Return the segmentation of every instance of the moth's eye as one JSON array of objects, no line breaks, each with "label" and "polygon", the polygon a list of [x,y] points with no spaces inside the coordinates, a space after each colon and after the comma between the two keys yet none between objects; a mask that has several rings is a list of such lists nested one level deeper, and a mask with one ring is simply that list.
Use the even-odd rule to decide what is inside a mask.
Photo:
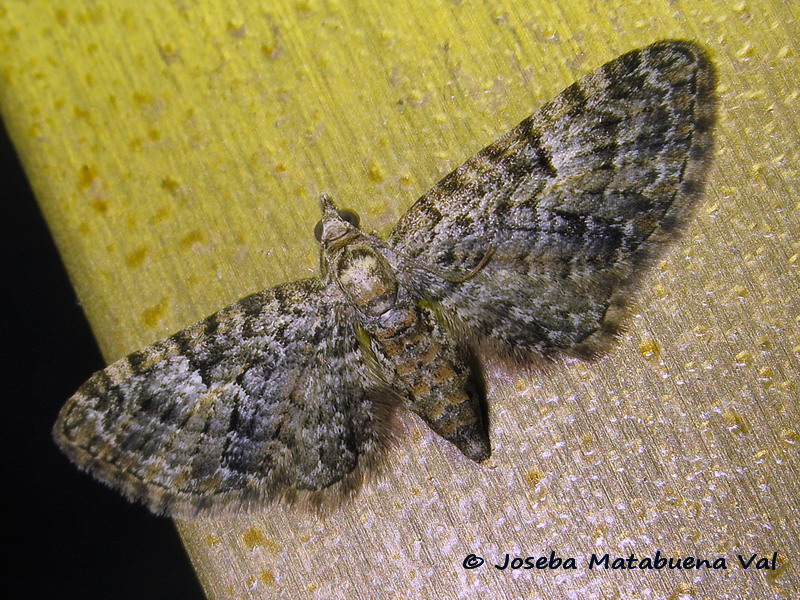
[{"label": "moth's eye", "polygon": [[321,220],[316,223],[314,230],[314,234],[315,238],[318,242],[321,242],[323,230],[323,225],[322,220]]},{"label": "moth's eye", "polygon": [[344,220],[354,227],[358,228],[360,224],[360,219],[359,215],[355,212],[351,210],[347,209],[339,210],[339,216]]}]

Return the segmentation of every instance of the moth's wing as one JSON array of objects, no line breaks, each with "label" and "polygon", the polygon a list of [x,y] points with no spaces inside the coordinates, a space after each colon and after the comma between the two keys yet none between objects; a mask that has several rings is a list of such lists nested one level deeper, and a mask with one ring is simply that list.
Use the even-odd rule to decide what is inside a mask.
[{"label": "moth's wing", "polygon": [[189,518],[207,509],[217,512],[250,506],[277,497],[304,499],[316,504],[330,497],[345,497],[353,491],[366,471],[373,467],[387,439],[395,400],[379,375],[364,362],[354,328],[344,309],[318,279],[310,279],[273,288],[246,298],[166,340],[135,353],[94,374],[64,406],[54,427],[55,440],[74,462],[132,500],[141,501],[156,513]]},{"label": "moth's wing", "polygon": [[691,42],[665,41],[623,55],[579,80],[512,131],[455,170],[415,203],[395,228],[388,242],[406,268],[406,285],[416,285],[421,293],[449,308],[472,335],[537,353],[560,348],[591,355],[617,326],[625,293],[643,259],[654,256],[678,223],[685,220],[700,192],[712,149],[712,128],[715,117],[715,73],[703,50]]}]

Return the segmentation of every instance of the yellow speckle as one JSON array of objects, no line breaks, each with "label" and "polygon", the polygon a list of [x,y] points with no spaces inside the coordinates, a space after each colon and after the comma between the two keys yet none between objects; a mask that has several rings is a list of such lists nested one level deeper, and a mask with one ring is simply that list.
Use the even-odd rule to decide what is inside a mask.
[{"label": "yellow speckle", "polygon": [[385,175],[383,170],[374,160],[369,163],[367,167],[367,173],[370,180],[375,183],[382,183],[385,179]]},{"label": "yellow speckle", "polygon": [[683,582],[678,584],[672,593],[669,595],[668,600],[683,600],[687,597],[694,597],[695,593],[695,589],[692,583],[687,582]]},{"label": "yellow speckle", "polygon": [[128,267],[132,268],[136,268],[140,267],[143,263],[148,253],[148,249],[146,246],[142,246],[129,253],[125,257],[125,261]]},{"label": "yellow speckle", "polygon": [[774,370],[770,367],[762,367],[758,369],[758,374],[759,378],[764,379],[772,379],[775,374]]},{"label": "yellow speckle", "polygon": [[409,91],[407,97],[407,101],[416,104],[420,104],[422,100],[426,97],[422,91],[415,89]]},{"label": "yellow speckle", "polygon": [[728,424],[728,428],[731,432],[743,435],[750,435],[750,429],[741,415],[736,410],[728,410],[723,416]]},{"label": "yellow speckle", "polygon": [[595,439],[592,434],[586,433],[581,436],[580,444],[581,452],[586,456],[590,456],[594,455],[597,451],[597,444]]},{"label": "yellow speckle", "polygon": [[193,230],[185,235],[179,242],[180,246],[184,249],[187,249],[196,244],[201,243],[204,239],[204,233],[199,230]]},{"label": "yellow speckle", "polygon": [[69,20],[69,16],[67,12],[63,9],[57,9],[55,12],[56,21],[63,27],[67,25]]},{"label": "yellow speckle", "polygon": [[76,118],[84,121],[87,123],[91,124],[91,113],[87,110],[81,107],[76,106],[73,111]]},{"label": "yellow speckle", "polygon": [[765,93],[764,89],[751,89],[744,91],[741,95],[743,99],[750,100],[763,100]]},{"label": "yellow speckle", "polygon": [[228,32],[232,37],[237,38],[242,38],[246,36],[246,27],[243,22],[229,21],[227,25]]},{"label": "yellow speckle", "polygon": [[276,554],[280,551],[280,546],[275,542],[266,536],[262,528],[257,526],[255,526],[248,529],[244,534],[242,539],[243,543],[248,549],[252,550],[257,547],[259,547]]},{"label": "yellow speckle", "polygon": [[667,287],[660,283],[655,285],[653,289],[655,294],[658,299],[664,299],[669,295],[669,291]]},{"label": "yellow speckle", "polygon": [[251,527],[243,534],[243,543],[248,549],[253,550],[257,546],[262,546],[266,539],[263,530],[259,527]]},{"label": "yellow speckle", "polygon": [[276,542],[269,538],[268,537],[263,545],[264,549],[274,554],[278,554],[280,552],[281,548]]},{"label": "yellow speckle", "polygon": [[180,59],[180,51],[171,43],[166,43],[159,45],[159,51],[163,60],[168,64],[172,64]]},{"label": "yellow speckle", "polygon": [[685,539],[691,542],[696,542],[700,539],[701,535],[700,531],[694,528],[681,527],[680,532]]},{"label": "yellow speckle", "polygon": [[391,30],[385,29],[379,33],[378,38],[381,42],[386,43],[390,42],[395,41],[397,37],[397,33]]},{"label": "yellow speckle", "polygon": [[150,218],[149,221],[150,224],[156,224],[161,223],[167,220],[171,214],[171,209],[167,206],[159,208]]},{"label": "yellow speckle", "polygon": [[741,367],[751,365],[753,362],[753,357],[751,353],[747,351],[740,351],[735,357],[735,361],[736,366],[740,366]]},{"label": "yellow speckle", "polygon": [[212,546],[220,544],[221,542],[220,538],[218,536],[211,534],[207,534],[204,538],[205,541],[208,546]]},{"label": "yellow speckle", "polygon": [[733,289],[734,292],[738,297],[743,298],[747,297],[749,294],[748,289],[741,285],[736,285]]},{"label": "yellow speckle", "polygon": [[89,188],[93,184],[97,177],[97,173],[96,169],[92,166],[88,165],[83,165],[79,171],[79,187],[81,190],[85,190]]},{"label": "yellow speckle", "polygon": [[180,182],[170,176],[167,176],[162,179],[161,184],[162,189],[167,190],[170,194],[175,195],[178,190],[181,186]]},{"label": "yellow speckle", "polygon": [[277,58],[280,54],[280,48],[276,42],[266,43],[262,44],[261,49],[262,53],[267,57],[271,59]]},{"label": "yellow speckle", "polygon": [[142,320],[147,328],[151,328],[155,327],[165,314],[168,305],[168,301],[166,297],[164,297],[156,304],[145,309],[142,314]]},{"label": "yellow speckle", "polygon": [[263,569],[259,575],[259,580],[263,583],[268,585],[272,585],[276,582],[273,573],[269,570]]},{"label": "yellow speckle", "polygon": [[783,447],[787,449],[796,449],[800,444],[800,434],[796,429],[788,428],[782,428],[779,434],[779,438]]},{"label": "yellow speckle", "polygon": [[786,570],[786,565],[782,555],[778,554],[777,568],[774,571],[770,570],[765,573],[764,578],[769,584],[782,590],[785,588],[785,582],[778,581],[784,574]]},{"label": "yellow speckle", "polygon": [[669,506],[680,506],[684,500],[680,496],[675,490],[671,488],[666,488],[663,502]]},{"label": "yellow speckle", "polygon": [[741,58],[752,56],[754,53],[754,48],[750,42],[746,42],[737,50],[736,55]]},{"label": "yellow speckle", "polygon": [[139,92],[135,92],[132,96],[135,103],[141,105],[154,104],[154,97],[150,94]]},{"label": "yellow speckle", "polygon": [[651,360],[660,358],[661,352],[661,348],[658,342],[652,339],[647,339],[640,342],[639,348],[642,355],[646,358]]},{"label": "yellow speckle", "polygon": [[313,8],[309,0],[300,0],[295,6],[298,13],[302,16],[306,16],[312,12]]},{"label": "yellow speckle", "polygon": [[524,483],[533,488],[534,488],[542,481],[546,474],[538,468],[531,468],[525,473],[524,478]]},{"label": "yellow speckle", "polygon": [[103,22],[105,17],[105,6],[96,6],[77,14],[77,23],[97,25]]},{"label": "yellow speckle", "polygon": [[108,211],[109,207],[108,202],[102,199],[94,199],[89,202],[90,207],[95,211],[100,214],[104,214]]}]

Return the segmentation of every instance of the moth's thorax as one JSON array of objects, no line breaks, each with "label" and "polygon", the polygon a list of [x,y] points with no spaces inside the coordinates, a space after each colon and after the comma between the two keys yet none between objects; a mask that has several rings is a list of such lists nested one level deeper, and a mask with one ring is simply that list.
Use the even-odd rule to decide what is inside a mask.
[{"label": "moth's thorax", "polygon": [[393,269],[384,257],[371,245],[365,242],[360,243],[356,242],[340,248],[329,255],[328,261],[332,273],[345,295],[358,310],[369,316],[380,316],[394,307],[397,301],[398,285]]}]

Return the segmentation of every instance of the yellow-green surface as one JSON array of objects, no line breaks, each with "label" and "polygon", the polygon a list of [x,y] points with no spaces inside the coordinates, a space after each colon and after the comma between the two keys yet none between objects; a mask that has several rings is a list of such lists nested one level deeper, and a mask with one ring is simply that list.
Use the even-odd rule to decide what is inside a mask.
[{"label": "yellow-green surface", "polygon": [[[108,361],[181,328],[250,292],[315,272],[317,252],[312,233],[321,191],[360,212],[366,225],[384,233],[417,195],[579,76],[623,52],[668,37],[695,39],[708,46],[719,68],[721,103],[717,153],[705,201],[681,241],[646,279],[626,334],[605,358],[594,363],[562,362],[545,371],[518,372],[491,364],[488,370],[494,456],[484,466],[472,464],[410,417],[403,421],[402,443],[392,452],[390,472],[326,521],[276,505],[245,518],[179,524],[183,538],[209,596],[215,598],[521,598],[793,598],[800,592],[800,462],[798,245],[799,11],[794,1],[499,2],[193,1],[58,0],[23,2],[0,2],[0,109]],[[658,549],[669,556],[727,557],[727,571],[589,571],[590,553],[649,556]],[[507,553],[539,556],[550,552],[579,558],[577,571],[500,571],[489,566]],[[735,555],[778,552],[778,571],[742,570]],[[471,552],[488,558],[483,568],[464,570],[461,561]]]}]

